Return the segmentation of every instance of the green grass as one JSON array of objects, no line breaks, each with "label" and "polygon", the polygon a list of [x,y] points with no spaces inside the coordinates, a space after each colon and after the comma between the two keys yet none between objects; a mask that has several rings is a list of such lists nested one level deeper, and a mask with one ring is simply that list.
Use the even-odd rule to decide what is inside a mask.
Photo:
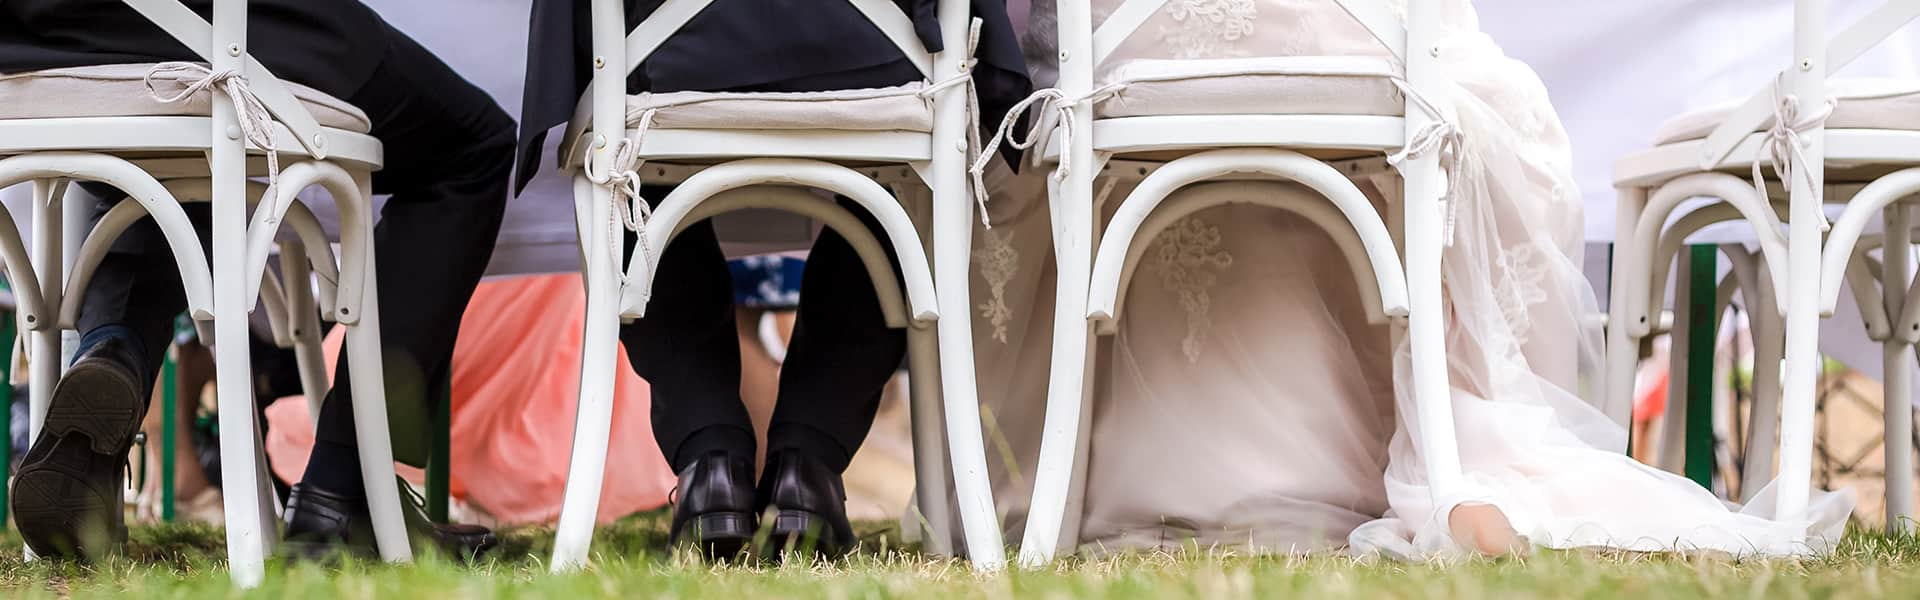
[{"label": "green grass", "polygon": [[[1184,551],[1067,559],[1046,570],[977,577],[963,562],[934,559],[901,550],[888,526],[863,526],[867,550],[841,562],[785,565],[715,566],[664,552],[664,524],[657,514],[603,527],[596,538],[594,565],[584,572],[550,576],[544,565],[552,541],[549,530],[523,529],[504,532],[503,551],[483,564],[464,566],[431,557],[413,565],[350,564],[334,566],[272,564],[261,588],[245,592],[231,589],[222,566],[223,540],[220,530],[195,526],[157,526],[134,529],[128,556],[92,566],[52,562],[23,563],[13,551],[0,558],[0,589],[14,597],[135,598],[261,597],[266,598],[590,598],[594,597],[704,599],[765,598],[1239,598],[1292,597],[1325,598],[1627,598],[1774,597],[1793,598],[1920,597],[1920,539],[1855,532],[1831,556],[1801,561],[1735,560],[1713,557],[1579,552],[1537,552],[1528,558],[1413,564],[1357,560],[1339,556],[1254,556],[1195,548]],[[17,537],[0,541],[18,549]]]}]

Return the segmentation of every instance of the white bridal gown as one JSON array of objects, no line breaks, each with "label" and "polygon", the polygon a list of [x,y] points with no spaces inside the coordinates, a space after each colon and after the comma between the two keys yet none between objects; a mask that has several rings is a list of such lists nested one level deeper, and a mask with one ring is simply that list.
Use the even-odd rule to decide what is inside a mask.
[{"label": "white bridal gown", "polygon": [[[1443,518],[1459,501],[1496,504],[1531,545],[1768,554],[1818,552],[1837,540],[1853,502],[1850,494],[1819,493],[1805,521],[1773,522],[1768,495],[1746,508],[1728,505],[1688,480],[1635,463],[1624,455],[1625,432],[1580,398],[1580,386],[1600,355],[1600,331],[1579,325],[1598,309],[1581,271],[1582,203],[1570,176],[1568,140],[1537,76],[1482,35],[1467,0],[1445,0],[1442,65],[1451,83],[1440,99],[1457,110],[1467,159],[1455,177],[1455,235],[1443,258],[1454,410],[1469,490],[1434,504],[1412,436],[1395,414],[1412,414],[1410,400],[1393,383],[1406,376],[1406,352],[1391,347],[1387,327],[1367,325],[1353,278],[1329,238],[1304,220],[1261,206],[1226,206],[1194,214],[1154,240],[1128,293],[1118,336],[1100,338],[1103,361],[1093,388],[1091,443],[1081,541],[1090,550],[1230,544],[1274,553],[1338,547],[1411,559],[1458,552]],[[981,382],[997,502],[1010,540],[1020,539],[1044,415],[1054,282],[1044,176],[1033,168],[1018,176],[994,173],[991,230],[977,231],[974,287]],[[1331,0],[1172,0],[1130,38],[1100,70],[1103,79],[1129,60],[1298,55],[1388,55],[1378,43]],[[1053,0],[1035,1],[1026,48],[1040,86],[1053,80]],[[1379,205],[1398,194],[1395,177],[1360,182]],[[1096,23],[1121,0],[1094,0]],[[1130,190],[1121,184],[1107,210]],[[1275,193],[1306,194],[1301,188],[1275,188]]]}]

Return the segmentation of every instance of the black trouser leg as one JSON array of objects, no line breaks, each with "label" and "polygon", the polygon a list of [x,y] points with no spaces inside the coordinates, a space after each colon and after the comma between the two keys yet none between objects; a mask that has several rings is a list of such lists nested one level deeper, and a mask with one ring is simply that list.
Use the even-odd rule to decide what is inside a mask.
[{"label": "black trouser leg", "polygon": [[[175,319],[188,307],[178,268],[160,229],[151,218],[143,218],[132,225],[116,240],[102,259],[82,296],[76,328],[82,335],[81,353],[108,336],[125,337],[137,343],[142,360],[135,368],[143,381],[150,387],[170,345]],[[93,205],[90,221],[96,223],[114,205],[126,197],[124,192],[102,184],[85,183],[78,186],[92,197]],[[193,203],[182,206],[198,234],[203,251],[211,253],[209,204]],[[77,196],[69,201],[87,201]]]},{"label": "black trouser leg", "polygon": [[[735,332],[730,273],[711,224],[703,221],[689,227],[663,250],[659,241],[650,241],[654,252],[662,252],[646,316],[622,327],[619,335],[635,372],[650,383],[653,430],[659,447],[677,471],[703,455],[717,451],[750,458],[754,456],[755,442],[751,421],[740,399],[740,352]],[[668,188],[647,187],[642,195],[657,202],[667,194]],[[634,252],[634,235],[626,236],[628,256]]]},{"label": "black trouser leg", "polygon": [[[828,229],[816,241],[805,265],[798,316],[781,373],[778,400],[769,426],[768,452],[794,448],[821,460],[837,471],[844,470],[873,423],[884,387],[900,365],[906,351],[905,331],[888,328],[864,264],[843,237]],[[876,220],[852,202],[843,199],[839,202],[854,212],[882,243],[897,275],[899,262]]]},{"label": "black trouser leg", "polygon": [[[387,29],[388,54],[367,84],[348,99],[372,118],[372,133],[384,144],[386,163],[373,179],[374,192],[391,195],[374,230],[385,386],[388,403],[424,402],[429,411],[447,373],[462,314],[489,261],[504,213],[513,149],[513,122],[489,97],[404,34]],[[333,392],[317,419],[315,452],[306,472],[310,480],[318,475],[331,481],[333,489],[358,489],[349,363],[344,350],[339,360]]]}]

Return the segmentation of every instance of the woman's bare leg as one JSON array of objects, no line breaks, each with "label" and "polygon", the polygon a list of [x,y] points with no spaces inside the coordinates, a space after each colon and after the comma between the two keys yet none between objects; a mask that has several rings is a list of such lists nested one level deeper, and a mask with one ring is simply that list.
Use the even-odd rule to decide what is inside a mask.
[{"label": "woman's bare leg", "polygon": [[740,346],[741,366],[740,393],[752,423],[756,440],[756,474],[764,463],[765,449],[770,420],[777,398],[779,374],[779,364],[761,341],[759,327],[766,310],[736,306],[735,324]]},{"label": "woman's bare leg", "polygon": [[1495,557],[1526,554],[1528,548],[1526,542],[1519,536],[1503,513],[1494,505],[1475,503],[1463,503],[1454,508],[1449,517],[1450,532],[1459,544],[1484,556]]}]

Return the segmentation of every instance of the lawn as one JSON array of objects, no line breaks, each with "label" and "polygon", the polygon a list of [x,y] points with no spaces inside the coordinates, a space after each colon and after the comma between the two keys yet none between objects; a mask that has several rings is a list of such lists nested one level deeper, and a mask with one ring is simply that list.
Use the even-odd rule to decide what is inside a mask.
[{"label": "lawn", "polygon": [[[584,572],[551,576],[544,568],[551,532],[532,528],[505,532],[503,551],[483,564],[464,566],[432,558],[413,565],[270,565],[265,585],[245,594],[232,589],[221,566],[223,538],[217,529],[192,526],[136,527],[128,557],[93,566],[49,562],[23,563],[16,552],[0,559],[0,586],[12,597],[104,597],[433,598],[532,597],[536,598],[649,597],[685,599],[783,598],[1237,598],[1272,597],[1349,598],[1445,598],[1554,597],[1654,599],[1716,597],[1920,597],[1920,539],[1856,532],[1831,556],[1796,562],[1590,552],[1539,552],[1521,559],[1414,564],[1357,560],[1341,556],[1255,557],[1208,549],[1069,559],[1045,570],[977,577],[964,562],[927,558],[899,548],[892,529],[878,524],[862,527],[867,550],[838,563],[735,566],[712,566],[661,551],[664,535],[660,516],[640,516],[600,530],[594,566]],[[17,549],[18,540],[9,536],[3,542]]]}]

